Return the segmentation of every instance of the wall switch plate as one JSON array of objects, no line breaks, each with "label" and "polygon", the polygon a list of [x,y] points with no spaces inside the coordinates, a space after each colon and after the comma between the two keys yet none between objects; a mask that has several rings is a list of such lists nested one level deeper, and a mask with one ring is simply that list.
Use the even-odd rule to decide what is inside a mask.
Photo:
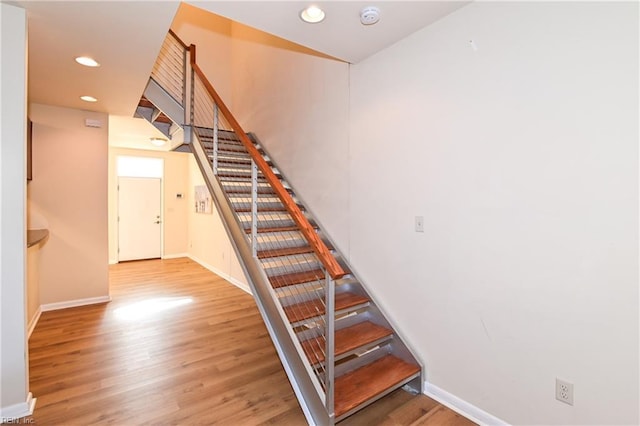
[{"label": "wall switch plate", "polygon": [[573,384],[563,380],[556,378],[556,399],[569,405],[573,405]]},{"label": "wall switch plate", "polygon": [[424,217],[422,216],[416,216],[415,219],[415,232],[424,232]]}]

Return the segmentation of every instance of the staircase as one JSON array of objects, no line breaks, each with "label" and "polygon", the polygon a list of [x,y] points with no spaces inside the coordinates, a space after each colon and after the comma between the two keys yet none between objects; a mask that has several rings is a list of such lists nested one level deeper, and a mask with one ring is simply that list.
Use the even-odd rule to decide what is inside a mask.
[{"label": "staircase", "polygon": [[136,114],[162,126],[170,138],[176,127],[183,129],[186,147],[194,154],[249,282],[254,297],[309,424],[334,424],[400,387],[416,392],[421,390],[422,374],[420,365],[352,271],[346,260],[331,242],[258,139],[245,133],[219,97],[196,63],[196,46],[186,46],[173,32],[168,33]]}]

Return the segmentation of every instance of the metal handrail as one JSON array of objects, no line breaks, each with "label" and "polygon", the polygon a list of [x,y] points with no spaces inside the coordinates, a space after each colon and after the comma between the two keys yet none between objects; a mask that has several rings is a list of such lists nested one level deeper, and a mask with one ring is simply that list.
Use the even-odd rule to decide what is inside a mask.
[{"label": "metal handrail", "polygon": [[[317,234],[314,229],[295,202],[250,140],[240,125],[224,103],[199,67],[194,61],[194,55],[191,56],[191,64],[193,69],[207,89],[220,111],[227,120],[240,139],[250,155],[273,188],[307,239],[309,243],[330,274],[332,278],[337,279],[343,277],[346,273]],[[195,51],[195,45],[189,47]]]}]

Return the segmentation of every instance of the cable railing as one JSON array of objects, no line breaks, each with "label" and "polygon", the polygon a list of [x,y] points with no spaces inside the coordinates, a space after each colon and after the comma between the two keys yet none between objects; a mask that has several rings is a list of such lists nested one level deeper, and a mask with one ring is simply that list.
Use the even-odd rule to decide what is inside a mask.
[{"label": "cable railing", "polygon": [[[222,208],[221,212],[228,223],[237,225],[236,232],[230,232],[248,275],[261,311],[275,313],[279,318],[270,315],[266,322],[279,351],[287,359],[282,361],[293,382],[297,381],[305,399],[309,396],[309,390],[313,388],[325,411],[317,420],[317,403],[311,401],[308,408],[319,423],[334,423],[335,351],[335,282],[346,274],[293,197],[278,173],[243,130],[197,65],[195,45],[187,46],[171,31],[166,38],[151,76],[176,100],[180,100],[185,112],[184,130],[192,133],[192,149],[216,202],[221,206],[227,206],[234,215]],[[305,374],[310,378],[307,383],[300,374]]]},{"label": "cable railing", "polygon": [[167,34],[151,73],[151,77],[163,87],[171,96],[176,101],[183,104],[185,100],[186,90],[184,75],[185,75],[187,63],[186,60],[186,45],[171,31]]}]

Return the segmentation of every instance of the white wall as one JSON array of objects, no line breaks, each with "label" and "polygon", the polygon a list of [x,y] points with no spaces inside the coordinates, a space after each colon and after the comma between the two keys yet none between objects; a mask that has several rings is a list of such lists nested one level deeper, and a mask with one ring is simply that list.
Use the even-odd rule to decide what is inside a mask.
[{"label": "white wall", "polygon": [[[117,157],[122,156],[159,158],[163,160],[164,168],[164,176],[162,182],[162,223],[163,229],[162,256],[167,258],[187,255],[188,235],[188,202],[187,198],[188,188],[188,159],[191,154],[185,153],[116,148],[110,146],[109,154],[109,263],[117,263],[118,255],[118,226]],[[182,198],[178,198],[176,194],[182,194]]]},{"label": "white wall", "polygon": [[188,214],[189,232],[189,244],[188,253],[190,257],[209,269],[246,291],[250,292],[249,286],[221,219],[214,205],[212,214],[195,213],[195,186],[206,185],[193,155],[189,156],[189,187],[187,195],[189,210]]},{"label": "white wall", "polygon": [[233,41],[232,55],[233,75],[233,113],[245,131],[254,133],[267,148],[284,174],[344,254],[348,256],[349,197],[348,188],[349,125],[349,65],[339,61],[328,59],[309,50],[262,32],[234,22],[232,29]]},{"label": "white wall", "polygon": [[26,142],[26,41],[27,39],[25,10],[0,2],[0,118],[0,295],[0,418],[26,416],[32,409],[28,380],[28,349],[27,345],[25,272],[26,264]]},{"label": "white wall", "polygon": [[[187,44],[195,44],[198,64],[228,107],[233,109],[232,98],[231,37],[232,25],[231,21],[204,11],[193,6],[182,3],[172,24],[172,30]],[[205,185],[202,175],[192,155],[188,161],[188,188],[187,192],[188,214],[188,255],[201,264],[244,290],[249,291],[247,282],[220,218],[215,209],[212,214],[201,214],[195,213],[194,185]]]},{"label": "white wall", "polygon": [[231,56],[231,21],[222,17],[207,12],[186,3],[181,3],[171,26],[172,30],[179,36],[184,43],[188,45],[192,44],[196,45],[196,55],[197,63],[228,107],[232,109],[231,89],[232,79]]},{"label": "white wall", "polygon": [[[512,424],[639,424],[638,374],[638,3],[477,2],[463,8],[380,53],[351,67],[350,238],[352,263],[422,357],[430,383]],[[571,407],[554,400],[554,380],[558,376],[575,384],[575,405]],[[413,232],[416,215],[424,216],[425,233]],[[477,52],[468,44],[473,38]]]},{"label": "white wall", "polygon": [[[40,300],[43,305],[90,299],[97,300],[108,300],[108,166],[108,118],[106,114],[38,104],[30,104],[30,117],[33,122],[32,148],[33,156],[33,179],[29,184],[29,205],[47,220],[50,233],[50,237],[40,252]],[[85,127],[86,118],[98,120],[102,123],[102,128]]]}]

